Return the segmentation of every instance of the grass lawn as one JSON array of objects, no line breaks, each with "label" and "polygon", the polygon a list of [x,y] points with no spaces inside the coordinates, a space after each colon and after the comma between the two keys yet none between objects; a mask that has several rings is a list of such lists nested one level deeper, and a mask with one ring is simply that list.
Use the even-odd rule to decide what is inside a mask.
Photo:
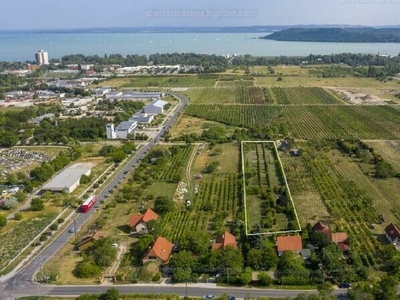
[{"label": "grass lawn", "polygon": [[215,79],[201,79],[194,75],[177,75],[175,76],[133,76],[129,77],[128,81],[121,86],[126,87],[150,87],[156,89],[159,87],[205,87],[214,86],[215,82]]},{"label": "grass lawn", "polygon": [[153,182],[153,183],[149,189],[147,194],[151,194],[155,196],[155,197],[162,196],[170,197],[172,198],[176,190],[177,186],[178,185],[174,183],[158,182]]},{"label": "grass lawn", "polygon": [[200,135],[201,135],[203,131],[213,126],[220,126],[224,127],[226,131],[230,133],[234,131],[234,127],[203,119],[190,116],[183,114],[179,119],[175,125],[168,131],[171,135],[171,139],[177,137],[183,134],[190,134],[194,133]]},{"label": "grass lawn", "polygon": [[329,156],[335,167],[343,177],[353,182],[360,191],[371,200],[374,208],[379,214],[383,214],[385,218],[385,224],[377,225],[375,230],[372,230],[376,233],[382,233],[384,228],[388,222],[392,222],[397,223],[399,220],[393,212],[393,209],[400,212],[400,205],[398,204],[400,184],[397,179],[389,179],[385,180],[375,179],[369,176],[365,175],[365,172],[373,167],[372,165],[358,162],[355,162],[353,158],[346,156],[341,156],[337,151],[333,151],[334,155],[329,155]]},{"label": "grass lawn", "polygon": [[244,86],[253,86],[253,81],[249,80],[235,80],[233,81],[218,81],[217,83],[217,87],[227,87]]},{"label": "grass lawn", "polygon": [[394,167],[397,172],[400,172],[400,141],[364,141],[365,143],[371,147],[379,154]]},{"label": "grass lawn", "polygon": [[247,229],[249,233],[253,227],[258,223],[260,223],[262,219],[261,210],[261,199],[256,195],[247,195],[246,198],[247,221]]}]

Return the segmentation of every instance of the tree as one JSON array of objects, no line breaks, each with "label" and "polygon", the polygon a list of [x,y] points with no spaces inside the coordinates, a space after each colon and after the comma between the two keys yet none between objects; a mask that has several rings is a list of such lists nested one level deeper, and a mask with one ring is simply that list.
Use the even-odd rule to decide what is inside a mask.
[{"label": "tree", "polygon": [[334,286],[329,282],[324,282],[324,283],[317,286],[317,289],[320,295],[322,296],[326,296],[331,294],[334,290]]},{"label": "tree", "polygon": [[139,240],[131,245],[130,250],[130,255],[133,263],[139,263],[151,244],[154,240],[154,236],[147,234],[141,236]]},{"label": "tree", "polygon": [[277,267],[279,281],[283,284],[290,284],[294,285],[307,283],[309,280],[309,274],[310,274],[309,270],[305,268],[305,263],[301,256],[295,253],[290,251],[285,251],[282,255],[279,260]]},{"label": "tree", "polygon": [[204,171],[205,173],[210,174],[216,171],[218,167],[221,164],[217,161],[213,161],[215,162],[212,162],[208,164],[207,165]]},{"label": "tree", "polygon": [[174,204],[172,198],[171,198],[164,196],[159,196],[155,199],[154,206],[154,211],[159,214],[165,214],[173,210],[174,208]]},{"label": "tree", "polygon": [[90,252],[96,265],[102,267],[107,267],[111,266],[112,262],[116,259],[117,255],[117,250],[116,248],[112,246],[113,242],[113,240],[109,237],[105,237],[95,242]]},{"label": "tree", "polygon": [[120,296],[118,289],[114,288],[110,288],[112,289],[108,289],[107,292],[100,297],[101,300],[119,300]]},{"label": "tree", "polygon": [[44,209],[44,207],[43,200],[39,198],[34,198],[33,200],[32,198],[31,205],[31,210],[34,211],[40,211]]},{"label": "tree", "polygon": [[247,253],[247,257],[246,262],[248,266],[254,270],[259,270],[261,267],[262,255],[262,251],[259,249],[253,248]]},{"label": "tree", "polygon": [[100,267],[97,266],[86,261],[82,261],[84,262],[79,263],[75,269],[75,273],[76,277],[81,278],[89,278],[96,277],[100,275],[101,271]]},{"label": "tree", "polygon": [[381,293],[380,291],[379,299],[385,300],[396,299],[397,290],[397,286],[399,282],[398,278],[396,278],[393,276],[386,276],[381,279],[379,286],[380,284]]},{"label": "tree", "polygon": [[1,215],[0,216],[0,227],[2,227],[6,226],[7,222],[7,218],[5,216]]},{"label": "tree", "polygon": [[182,239],[181,238],[180,244],[180,248],[183,250],[187,250],[192,252],[193,254],[198,255],[204,255],[208,253],[210,246],[209,241],[210,239],[208,233],[204,231],[188,231]]},{"label": "tree", "polygon": [[20,202],[20,203],[26,200],[27,199],[27,195],[23,192],[21,191],[17,191],[19,192],[15,193],[15,195],[14,195],[18,202]]},{"label": "tree", "polygon": [[196,259],[193,256],[191,252],[183,250],[173,255],[170,261],[170,266],[174,275],[172,277],[175,282],[186,282],[190,280],[194,269],[197,263]]},{"label": "tree", "polygon": [[268,286],[272,284],[273,280],[266,272],[259,272],[258,275],[258,281],[259,285],[264,286]]},{"label": "tree", "polygon": [[18,221],[22,220],[23,216],[24,215],[20,212],[16,212],[18,213],[15,213],[14,219],[17,221]]}]

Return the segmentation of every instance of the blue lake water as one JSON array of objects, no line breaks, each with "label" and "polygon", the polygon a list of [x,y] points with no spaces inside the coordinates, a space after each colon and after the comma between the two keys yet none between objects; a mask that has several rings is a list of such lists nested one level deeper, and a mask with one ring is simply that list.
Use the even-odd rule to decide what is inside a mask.
[{"label": "blue lake water", "polygon": [[223,55],[230,54],[250,54],[256,56],[302,56],[310,54],[328,54],[348,52],[355,53],[365,53],[397,55],[400,53],[400,44],[378,43],[327,43],[295,42],[285,42],[256,39],[265,34],[245,33],[0,33],[0,61],[19,61],[34,60],[34,53],[41,49],[47,50],[50,58],[59,58],[67,54],[103,55],[117,53],[124,55],[131,54],[142,54],[147,55],[156,53],[189,52]]}]

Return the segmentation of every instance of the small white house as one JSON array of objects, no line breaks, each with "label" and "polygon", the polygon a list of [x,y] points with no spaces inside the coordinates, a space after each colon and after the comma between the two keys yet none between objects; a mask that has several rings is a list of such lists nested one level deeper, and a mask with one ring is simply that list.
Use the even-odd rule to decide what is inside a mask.
[{"label": "small white house", "polygon": [[8,190],[8,193],[15,194],[21,189],[17,186],[15,187],[14,187]]}]

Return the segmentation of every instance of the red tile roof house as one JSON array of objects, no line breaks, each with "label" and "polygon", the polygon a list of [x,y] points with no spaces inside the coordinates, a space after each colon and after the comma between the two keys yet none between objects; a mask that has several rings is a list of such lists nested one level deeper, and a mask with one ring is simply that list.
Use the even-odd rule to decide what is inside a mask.
[{"label": "red tile roof house", "polygon": [[292,251],[298,254],[300,253],[303,248],[302,244],[302,240],[301,236],[280,236],[282,237],[277,237],[276,241],[276,245],[278,254],[278,256],[281,256],[284,252],[288,251]]},{"label": "red tile roof house", "polygon": [[216,237],[215,243],[212,244],[212,250],[223,250],[227,247],[231,247],[235,249],[237,249],[237,244],[235,236],[228,232],[229,231],[224,231],[224,232]]},{"label": "red tile roof house", "polygon": [[319,221],[312,227],[312,231],[320,231],[326,234],[331,242],[335,243],[338,247],[340,249],[345,252],[350,250],[350,247],[348,243],[348,238],[346,233],[344,232],[340,232],[332,233],[329,228],[329,227],[325,225],[320,221]]},{"label": "red tile roof house", "polygon": [[149,261],[157,261],[162,264],[168,264],[171,255],[173,250],[174,245],[166,239],[163,237],[158,237],[143,259],[142,260],[143,264]]},{"label": "red tile roof house", "polygon": [[128,224],[131,229],[131,234],[143,234],[148,232],[147,223],[148,222],[152,220],[157,220],[158,216],[153,210],[149,209],[148,208],[144,214],[140,214],[132,215],[131,214],[129,222]]},{"label": "red tile roof house", "polygon": [[399,244],[400,240],[399,241],[400,234],[400,230],[394,223],[390,223],[385,229],[385,233],[387,238],[391,243],[395,245]]}]

